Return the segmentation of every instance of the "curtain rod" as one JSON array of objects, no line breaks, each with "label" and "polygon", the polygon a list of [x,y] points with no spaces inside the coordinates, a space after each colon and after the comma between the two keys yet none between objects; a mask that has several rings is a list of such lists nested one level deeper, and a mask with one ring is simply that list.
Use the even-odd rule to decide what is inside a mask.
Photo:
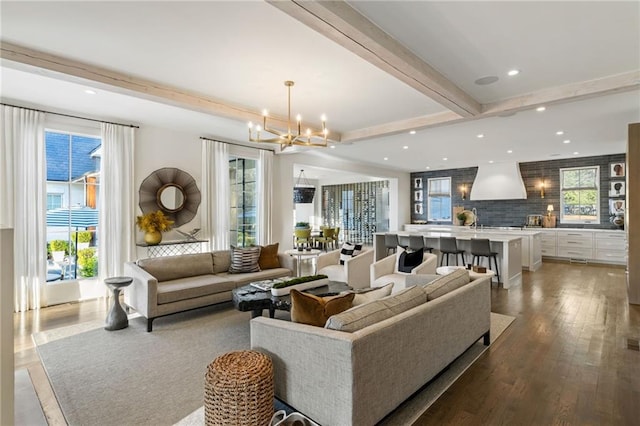
[{"label": "curtain rod", "polygon": [[243,145],[245,144],[231,142],[227,141],[223,141],[215,139],[204,137],[200,137],[201,140],[206,140],[215,142],[219,142],[229,144],[253,149],[270,151],[275,153],[276,151],[275,149],[263,148],[258,147],[254,147],[247,145]]},{"label": "curtain rod", "polygon": [[95,119],[73,115],[43,110],[4,103],[0,103],[0,105],[8,106],[18,108],[39,112],[57,115],[67,117],[79,119],[107,124],[111,124],[129,127],[134,128],[139,128],[139,126],[129,124],[125,124]]}]

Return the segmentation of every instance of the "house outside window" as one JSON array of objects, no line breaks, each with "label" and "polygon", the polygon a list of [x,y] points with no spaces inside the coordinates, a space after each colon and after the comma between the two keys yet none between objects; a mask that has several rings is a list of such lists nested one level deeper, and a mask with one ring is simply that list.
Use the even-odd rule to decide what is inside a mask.
[{"label": "house outside window", "polygon": [[230,210],[230,243],[235,246],[240,247],[244,247],[256,244],[257,236],[257,183],[256,179],[257,173],[257,160],[246,158],[232,157],[229,162],[231,203]]},{"label": "house outside window", "polygon": [[428,179],[427,190],[427,195],[428,221],[433,222],[452,221],[451,194],[451,177],[445,177],[443,178],[432,178]]},{"label": "house outside window", "polygon": [[45,135],[45,152],[47,164],[47,209],[46,214],[47,236],[47,283],[54,284],[62,281],[79,280],[97,276],[98,271],[97,248],[98,215],[99,201],[98,196],[100,169],[100,156],[101,138],[60,131],[46,130]]},{"label": "house outside window", "polygon": [[590,223],[599,223],[600,219],[599,179],[599,166],[567,168],[560,169],[560,190],[561,194],[560,201],[561,205],[560,214],[560,223],[581,223],[585,224]]}]

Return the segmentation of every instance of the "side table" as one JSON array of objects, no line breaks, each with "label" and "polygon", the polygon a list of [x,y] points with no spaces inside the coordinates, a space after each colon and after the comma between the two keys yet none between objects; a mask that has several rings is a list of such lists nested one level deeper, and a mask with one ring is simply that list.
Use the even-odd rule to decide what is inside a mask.
[{"label": "side table", "polygon": [[[302,250],[292,249],[290,250],[286,250],[284,253],[297,258],[297,275],[295,276],[301,277],[301,259],[306,258],[313,259],[318,257],[323,251],[315,249],[307,250]],[[316,273],[317,264],[314,263],[314,276]]]},{"label": "side table", "polygon": [[121,289],[131,284],[134,278],[122,276],[123,277],[116,277],[108,278],[104,280],[105,285],[113,291],[113,304],[107,316],[105,330],[112,331],[122,329],[128,327],[128,318],[126,313],[120,304],[119,297]]}]

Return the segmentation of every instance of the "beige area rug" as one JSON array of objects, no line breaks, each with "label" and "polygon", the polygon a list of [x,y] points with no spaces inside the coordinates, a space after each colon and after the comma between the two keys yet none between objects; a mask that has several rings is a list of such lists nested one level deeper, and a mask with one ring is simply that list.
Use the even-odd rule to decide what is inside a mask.
[{"label": "beige area rug", "polygon": [[[240,313],[227,304],[222,306],[213,306],[157,319],[152,333],[146,333],[146,319],[131,317],[129,328],[111,332],[105,330],[102,320],[34,334],[38,352],[66,420],[71,425],[204,425],[203,409],[204,375],[207,365],[219,355],[229,351],[250,348],[249,329],[250,313]],[[442,375],[407,401],[384,420],[383,424],[391,425],[410,424],[424,412],[488,347],[477,342]],[[493,342],[515,318],[491,313],[491,334]]]},{"label": "beige area rug", "polygon": [[[488,348],[481,341],[477,342],[449,366],[451,367],[417,392],[400,406],[381,421],[378,425],[391,426],[404,426],[413,424]],[[491,344],[497,339],[515,319],[515,317],[495,313],[491,313]],[[200,407],[188,416],[181,420],[174,426],[199,426],[204,425],[204,408]]]}]

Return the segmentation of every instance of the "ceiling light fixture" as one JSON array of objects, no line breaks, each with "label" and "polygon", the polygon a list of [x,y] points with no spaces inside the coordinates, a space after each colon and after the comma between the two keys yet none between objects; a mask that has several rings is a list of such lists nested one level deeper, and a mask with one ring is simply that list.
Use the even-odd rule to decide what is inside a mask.
[{"label": "ceiling light fixture", "polygon": [[430,166],[426,166],[426,170],[429,170],[430,168]]},{"label": "ceiling light fixture", "polygon": [[403,149],[406,150],[409,148],[409,147],[405,145],[404,147],[403,145]]},{"label": "ceiling light fixture", "polygon": [[479,78],[473,82],[476,84],[479,85],[487,85],[492,84],[498,81],[500,79],[496,76],[486,76],[484,77]]},{"label": "ceiling light fixture", "polygon": [[515,76],[519,74],[521,72],[517,69],[513,69],[507,72],[508,76]]},{"label": "ceiling light fixture", "polygon": [[564,131],[560,130],[556,132],[556,135],[563,135],[564,133]]},{"label": "ceiling light fixture", "polygon": [[484,138],[484,134],[479,134],[478,133],[477,138]]},{"label": "ceiling light fixture", "polygon": [[416,131],[415,130],[411,130],[409,133],[412,135],[415,135],[416,133]]},{"label": "ceiling light fixture", "polygon": [[[283,132],[267,127],[267,122],[268,110],[263,110],[263,126],[255,126],[255,137],[254,134],[254,126],[252,122],[248,122],[249,132],[249,141],[263,143],[275,143],[280,145],[282,150],[293,145],[312,147],[327,147],[327,140],[328,130],[326,127],[326,117],[322,114],[322,130],[313,130],[308,127],[305,133],[301,133],[302,123],[300,113],[296,117],[296,124],[292,127],[291,114],[291,88],[295,83],[292,81],[285,81],[284,84],[287,88],[288,98],[287,132]],[[265,140],[260,137],[260,132],[263,130],[276,136]]]},{"label": "ceiling light fixture", "polygon": [[564,144],[568,144],[571,143],[571,140],[568,139],[563,141]]},{"label": "ceiling light fixture", "polygon": [[443,161],[447,161],[449,159],[447,157],[443,157]]},{"label": "ceiling light fixture", "polygon": [[94,95],[97,93],[93,90],[89,89],[86,89],[83,91],[87,94]]},{"label": "ceiling light fixture", "polygon": [[572,153],[575,155],[578,155],[580,153],[576,151]]},{"label": "ceiling light fixture", "polygon": [[542,112],[546,110],[546,107],[542,106],[539,107],[538,108],[537,106],[536,111],[541,112]]},{"label": "ceiling light fixture", "polygon": [[495,162],[492,160],[487,161],[491,164],[492,164]]},{"label": "ceiling light fixture", "polygon": [[384,161],[387,161],[388,159],[388,157],[384,157]]},{"label": "ceiling light fixture", "polygon": [[508,153],[510,154],[514,152],[511,150],[507,150],[507,154]]}]

